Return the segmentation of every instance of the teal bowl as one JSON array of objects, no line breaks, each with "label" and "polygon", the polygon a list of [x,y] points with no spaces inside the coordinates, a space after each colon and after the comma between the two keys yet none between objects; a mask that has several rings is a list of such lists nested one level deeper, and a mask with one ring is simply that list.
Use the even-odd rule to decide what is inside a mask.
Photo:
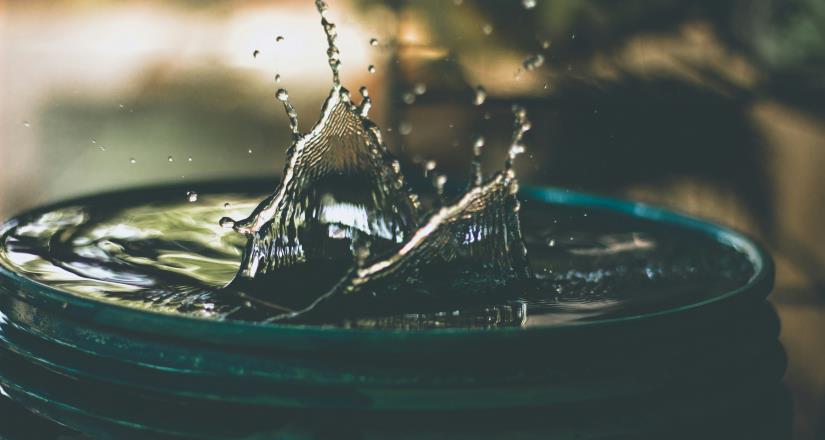
[{"label": "teal bowl", "polygon": [[[378,437],[397,428],[416,438],[425,424],[449,439],[471,426],[474,439],[498,432],[482,421],[506,418],[522,428],[534,422],[554,423],[556,433],[578,433],[576,438],[598,438],[606,434],[654,432],[692,420],[711,420],[736,408],[748,419],[751,406],[774,408],[777,385],[785,369],[785,356],[777,340],[779,319],[765,300],[773,285],[773,264],[764,250],[747,237],[723,227],[674,212],[637,203],[548,188],[526,188],[520,196],[527,211],[533,206],[586,210],[609,225],[639,221],[672,233],[699,235],[745,255],[753,273],[744,285],[727,291],[698,295],[696,300],[620,316],[527,327],[388,330],[210,320],[148,312],[83,298],[36,282],[0,265],[0,383],[7,394],[25,407],[69,427],[102,438],[312,438],[338,426],[360,426],[359,436],[369,431]],[[17,217],[21,220],[63,205],[92,203],[108,198],[135,203],[180,196],[182,188],[172,186],[121,192],[55,204]],[[197,186],[200,195],[260,187],[260,182],[242,181]],[[541,407],[566,416],[548,419]],[[633,421],[635,412],[657,415]],[[758,396],[772,396],[766,403]]]}]

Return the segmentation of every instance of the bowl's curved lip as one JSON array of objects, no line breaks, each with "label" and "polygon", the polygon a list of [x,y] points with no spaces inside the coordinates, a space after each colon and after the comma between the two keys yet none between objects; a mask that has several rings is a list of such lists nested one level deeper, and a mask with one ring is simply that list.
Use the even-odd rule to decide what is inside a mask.
[{"label": "bowl's curved lip", "polygon": [[[765,297],[773,287],[774,266],[771,258],[761,245],[739,232],[698,218],[642,203],[551,187],[524,187],[520,193],[521,199],[571,206],[585,206],[617,212],[638,218],[660,222],[700,232],[745,254],[754,266],[754,273],[746,284],[722,294],[686,305],[643,314],[588,321],[574,321],[544,326],[528,327],[419,329],[412,330],[372,329],[352,329],[331,326],[223,321],[142,311],[115,304],[86,299],[31,280],[0,265],[0,278],[15,285],[25,292],[34,292],[57,304],[94,311],[87,316],[97,324],[138,333],[201,339],[215,333],[233,337],[244,337],[235,341],[240,344],[281,340],[297,337],[309,337],[340,342],[350,337],[363,340],[380,339],[404,339],[480,335],[513,336],[517,334],[563,331],[612,325],[683,313],[747,294]],[[70,199],[40,207],[20,214],[0,225],[0,237],[16,223],[16,219],[63,207],[80,204],[89,199],[107,195],[137,193],[180,189],[180,184],[115,191]],[[260,184],[261,180],[242,179],[216,183],[192,184],[187,187],[204,191],[217,190],[228,192],[262,186],[252,186],[253,181]]]}]

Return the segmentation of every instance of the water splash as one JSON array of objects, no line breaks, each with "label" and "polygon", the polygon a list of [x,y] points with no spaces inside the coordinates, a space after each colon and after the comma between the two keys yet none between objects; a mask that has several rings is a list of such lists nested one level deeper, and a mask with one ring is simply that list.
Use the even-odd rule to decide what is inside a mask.
[{"label": "water splash", "polygon": [[[321,0],[315,1],[328,42],[327,56],[332,75],[332,88],[323,106],[320,119],[308,133],[300,133],[297,114],[286,89],[278,89],[275,96],[284,106],[294,138],[288,149],[284,177],[273,194],[261,202],[245,220],[221,219],[220,225],[248,236],[239,272],[230,287],[258,306],[271,310],[273,320],[303,317],[309,312],[320,313],[331,308],[319,304],[335,303],[343,298],[375,295],[379,292],[398,291],[438,283],[441,287],[421,287],[442,296],[451,296],[443,286],[482,274],[495,281],[475,290],[480,298],[511,282],[530,278],[518,217],[517,183],[512,160],[524,149],[522,139],[530,124],[522,107],[514,107],[515,128],[508,156],[502,169],[485,181],[480,160],[484,140],[480,137],[474,144],[471,176],[466,192],[453,200],[447,200],[447,176],[433,173],[435,161],[424,162],[425,172],[431,176],[437,198],[432,212],[423,212],[418,195],[409,189],[399,164],[383,141],[379,128],[367,118],[371,102],[367,88],[360,87],[361,104],[354,103],[340,79],[341,54],[336,46],[337,29],[327,16],[327,5]],[[314,285],[303,292],[284,293],[275,288],[298,274],[312,274]],[[427,89],[421,82],[403,97],[410,104]],[[483,103],[487,93],[480,85],[476,90],[476,105]],[[451,273],[433,274],[434,267],[454,269]],[[323,288],[320,279],[332,280]],[[409,135],[411,125],[400,131]]]}]

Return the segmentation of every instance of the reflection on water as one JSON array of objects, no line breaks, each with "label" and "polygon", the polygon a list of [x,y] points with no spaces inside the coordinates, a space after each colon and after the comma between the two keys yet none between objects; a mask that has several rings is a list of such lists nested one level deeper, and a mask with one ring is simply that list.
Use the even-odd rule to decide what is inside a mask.
[{"label": "reflection on water", "polygon": [[[754,274],[754,262],[738,250],[699,233],[603,211],[542,204],[527,199],[520,214],[533,277],[516,283],[507,281],[488,269],[484,272],[454,264],[425,264],[405,277],[405,285],[376,284],[364,292],[333,298],[308,318],[310,322],[343,325],[350,327],[411,328],[479,326],[544,326],[570,321],[626,316],[697,303],[745,285]],[[187,201],[185,186],[134,193],[117,194],[27,216],[6,224],[0,250],[0,264],[38,282],[82,297],[160,313],[179,314],[215,319],[265,320],[281,310],[265,305],[312,301],[330,289],[353,262],[346,260],[323,260],[321,264],[291,272],[254,299],[243,285],[223,289],[237,273],[245,240],[242,236],[218,225],[220,217],[244,215],[252,209],[261,194],[224,192],[214,189],[199,190],[196,202]]]}]

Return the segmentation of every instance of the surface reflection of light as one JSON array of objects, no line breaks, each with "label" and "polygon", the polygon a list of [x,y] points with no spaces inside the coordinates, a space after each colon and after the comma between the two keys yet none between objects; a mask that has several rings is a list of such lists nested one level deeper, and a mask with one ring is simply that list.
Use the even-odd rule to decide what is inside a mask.
[{"label": "surface reflection of light", "polygon": [[[393,240],[393,235],[390,228],[382,218],[376,218],[370,219],[370,214],[364,206],[348,203],[333,202],[328,199],[318,216],[321,222],[332,224],[342,225],[359,230],[366,233],[373,233],[378,236],[389,240]],[[342,235],[339,230],[338,235]]]}]

